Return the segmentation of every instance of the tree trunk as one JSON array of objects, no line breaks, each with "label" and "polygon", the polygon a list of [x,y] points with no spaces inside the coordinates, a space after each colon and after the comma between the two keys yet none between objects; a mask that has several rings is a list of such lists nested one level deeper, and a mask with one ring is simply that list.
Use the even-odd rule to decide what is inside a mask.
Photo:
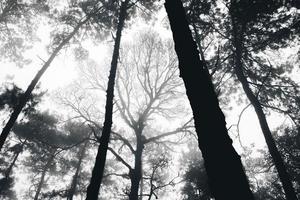
[{"label": "tree trunk", "polygon": [[278,172],[279,177],[281,181],[287,200],[297,200],[297,197],[288,173],[284,164],[284,162],[278,150],[270,129],[264,113],[260,103],[257,97],[253,92],[250,87],[246,77],[245,76],[243,71],[242,56],[243,28],[238,26],[233,20],[233,35],[235,51],[234,53],[235,57],[235,63],[234,67],[235,73],[239,81],[241,82],[244,92],[254,108],[258,118],[260,125],[262,131],[270,153],[273,161]]},{"label": "tree trunk", "polygon": [[131,183],[131,187],[129,196],[129,200],[138,200],[139,198],[138,192],[139,190],[139,184],[141,180],[142,176],[142,159],[143,147],[144,145],[142,139],[142,130],[138,130],[137,132],[136,130],[137,140],[137,145],[135,155],[135,164],[134,169],[130,173]]},{"label": "tree trunk", "polygon": [[8,178],[18,158],[18,157],[23,150],[23,148],[25,144],[26,141],[24,141],[21,145],[20,147],[19,145],[17,152],[15,153],[14,158],[10,165],[6,171],[5,173],[5,177]]},{"label": "tree trunk", "polygon": [[140,187],[139,200],[143,200],[143,196],[144,186],[143,171],[143,161],[141,164],[141,174]]},{"label": "tree trunk", "polygon": [[44,184],[46,174],[48,170],[54,159],[54,154],[50,156],[42,172],[42,173],[37,189],[35,195],[34,200],[38,200],[40,198],[38,198],[41,191],[42,187]]},{"label": "tree trunk", "polygon": [[71,186],[68,193],[67,200],[73,200],[73,197],[76,191],[76,187],[78,179],[81,166],[83,159],[85,155],[86,149],[89,142],[88,139],[84,144],[81,149],[81,151],[79,155],[78,161],[76,166],[76,170],[72,180]]},{"label": "tree trunk", "polygon": [[14,110],[5,126],[2,131],[1,135],[0,136],[0,152],[6,139],[14,124],[22,110],[26,104],[33,90],[40,79],[45,72],[48,68],[54,59],[60,51],[71,39],[77,32],[83,24],[84,24],[88,21],[91,16],[89,16],[84,20],[79,23],[70,34],[70,35],[63,40],[57,48],[56,48],[48,59],[37,73],[29,85],[27,89],[20,99],[18,104],[14,109]]},{"label": "tree trunk", "polygon": [[4,174],[4,178],[1,180],[0,189],[0,194],[7,183],[8,180],[14,166],[18,158],[18,157],[22,151],[23,147],[25,143],[26,142],[22,143],[18,150],[14,155],[13,161],[11,163],[7,169]]},{"label": "tree trunk", "polygon": [[202,152],[209,181],[210,188],[213,195],[216,200],[250,200],[254,199],[239,156],[232,145],[232,141],[228,134],[226,126],[225,117],[220,108],[219,103],[212,84],[210,77],[205,69],[204,64],[200,59],[196,44],[193,40],[192,35],[187,22],[183,6],[181,0],[166,0],[165,6],[167,11],[172,31],[175,44],[175,48],[179,61],[179,65],[180,75],[184,82],[188,98],[193,112],[196,131],[198,136],[199,147]]},{"label": "tree trunk", "polygon": [[125,0],[121,5],[119,17],[118,22],[117,30],[112,59],[110,72],[107,89],[107,95],[105,111],[105,118],[102,133],[94,167],[92,171],[92,175],[90,183],[87,189],[87,195],[86,200],[97,200],[103,176],[108,146],[112,124],[113,106],[114,89],[117,66],[118,62],[121,37],[122,30],[124,25],[127,13],[127,8],[130,0]]}]

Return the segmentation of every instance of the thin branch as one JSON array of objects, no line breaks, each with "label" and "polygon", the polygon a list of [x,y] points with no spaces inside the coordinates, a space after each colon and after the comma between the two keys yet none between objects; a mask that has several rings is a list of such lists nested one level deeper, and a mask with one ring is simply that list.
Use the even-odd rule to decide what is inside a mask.
[{"label": "thin branch", "polygon": [[108,149],[117,159],[118,160],[129,169],[130,172],[132,169],[130,165],[117,153],[110,147],[108,147]]}]

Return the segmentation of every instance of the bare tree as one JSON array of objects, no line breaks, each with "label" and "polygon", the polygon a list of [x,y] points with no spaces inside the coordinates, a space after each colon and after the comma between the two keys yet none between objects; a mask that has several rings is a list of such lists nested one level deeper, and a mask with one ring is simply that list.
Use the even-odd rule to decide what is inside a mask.
[{"label": "bare tree", "polygon": [[180,90],[179,87],[182,83],[177,76],[177,62],[170,42],[163,42],[161,38],[157,36],[157,33],[150,30],[146,33],[139,33],[134,44],[124,45],[123,47],[121,63],[122,66],[118,72],[116,87],[118,96],[117,94],[116,106],[121,117],[133,133],[133,137],[114,134],[112,139],[122,141],[122,145],[127,146],[134,158],[134,165],[133,167],[126,163],[126,159],[121,159],[119,155],[111,148],[112,153],[118,157],[128,169],[131,182],[131,186],[129,196],[129,200],[137,200],[140,183],[143,175],[143,154],[145,146],[159,141],[161,139],[187,130],[190,124],[186,123],[174,130],[165,133],[161,132],[153,136],[151,132],[156,131],[149,129],[151,120],[159,116],[172,117],[172,112],[176,112],[176,104],[173,100],[177,98]]},{"label": "bare tree", "polygon": [[[149,29],[147,32],[140,32],[136,34],[136,39],[134,43],[129,42],[122,45],[120,54],[120,67],[117,73],[116,88],[117,93],[115,102],[118,122],[111,132],[111,143],[108,148],[110,152],[116,159],[129,173],[115,172],[110,170],[105,172],[105,177],[110,176],[115,176],[127,179],[131,182],[130,189],[126,192],[130,199],[137,199],[145,195],[142,189],[138,195],[141,180],[145,174],[144,184],[150,191],[151,181],[150,176],[147,172],[143,173],[143,167],[152,164],[147,161],[143,164],[143,154],[145,150],[147,155],[153,151],[146,147],[155,145],[159,146],[163,146],[167,137],[180,133],[185,133],[189,131],[191,121],[188,117],[185,122],[166,131],[159,130],[162,124],[155,124],[154,121],[164,118],[169,119],[175,119],[175,115],[183,112],[184,108],[177,101],[183,101],[180,97],[182,93],[182,83],[178,77],[177,62],[171,41],[165,41],[157,35],[159,34]],[[95,139],[99,141],[103,127],[97,122],[101,116],[95,113],[101,113],[96,107],[92,95],[96,95],[96,91],[100,91],[102,95],[105,88],[103,80],[99,80],[99,76],[100,72],[96,69],[97,66],[93,64],[83,71],[84,81],[88,81],[87,86],[82,83],[77,83],[73,92],[65,97],[60,96],[60,100],[76,114],[71,118],[81,118],[91,125],[94,132]],[[151,197],[160,190],[172,184],[162,183],[152,187]],[[157,168],[153,173],[157,176]],[[89,89],[93,92],[88,94]],[[172,143],[171,139],[166,141]],[[85,90],[83,93],[78,90]]]}]

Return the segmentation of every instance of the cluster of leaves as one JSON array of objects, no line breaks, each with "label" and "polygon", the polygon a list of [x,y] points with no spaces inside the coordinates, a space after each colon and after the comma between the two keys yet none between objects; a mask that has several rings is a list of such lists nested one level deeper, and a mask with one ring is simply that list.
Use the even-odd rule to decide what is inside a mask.
[{"label": "cluster of leaves", "polygon": [[48,2],[45,0],[38,0],[40,1],[31,0],[27,1],[23,0],[4,0],[0,2],[0,53],[2,60],[14,61],[13,62],[20,67],[21,67],[30,62],[30,60],[24,57],[23,54],[24,51],[32,47],[32,43],[37,39],[35,32],[37,28],[37,21],[38,15],[47,13],[49,9]]},{"label": "cluster of leaves", "polygon": [[[21,98],[24,93],[24,91],[20,88],[14,84],[10,84],[12,85],[7,85],[3,87],[0,95],[0,110],[2,110],[4,109],[9,111],[10,112],[14,110],[19,103],[19,102]],[[45,93],[43,92],[38,92],[40,93],[35,93],[31,94],[27,103],[23,110],[23,112],[25,115],[35,112],[36,107],[39,102],[40,102],[42,97]]]},{"label": "cluster of leaves", "polygon": [[182,189],[182,191],[183,199],[188,200],[201,199],[206,200],[210,200],[212,196],[211,195],[208,184],[208,179],[204,165],[204,161],[201,159],[200,152],[195,149],[197,148],[191,148],[188,153],[184,154],[184,156],[183,163],[187,164],[187,169],[185,170],[184,177],[184,185]]}]

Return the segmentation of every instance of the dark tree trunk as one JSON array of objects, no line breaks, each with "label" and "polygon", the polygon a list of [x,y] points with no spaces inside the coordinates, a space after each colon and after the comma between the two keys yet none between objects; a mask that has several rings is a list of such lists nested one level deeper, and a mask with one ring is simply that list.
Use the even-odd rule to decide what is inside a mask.
[{"label": "dark tree trunk", "polygon": [[42,172],[42,173],[37,189],[35,195],[34,200],[38,200],[39,198],[40,193],[42,188],[44,184],[46,174],[48,170],[54,159],[54,155],[51,155],[48,160]]},{"label": "dark tree trunk", "polygon": [[130,172],[131,186],[129,197],[129,200],[138,200],[139,198],[138,192],[139,190],[140,183],[142,176],[142,156],[144,144],[143,145],[142,134],[142,130],[136,130],[137,142],[135,154],[135,164],[134,169]]},{"label": "dark tree trunk", "polygon": [[87,195],[86,200],[97,200],[103,176],[106,158],[111,129],[112,124],[113,106],[114,89],[116,73],[119,55],[119,51],[122,31],[125,21],[127,14],[127,8],[130,0],[125,0],[121,5],[115,41],[111,66],[107,89],[107,94],[105,112],[105,118],[102,133],[94,167],[92,171],[92,175],[90,183],[87,189]]},{"label": "dark tree trunk", "polygon": [[233,23],[233,31],[235,52],[235,63],[234,67],[235,73],[239,81],[241,82],[244,92],[254,108],[258,118],[260,125],[262,131],[270,153],[273,161],[278,172],[287,200],[297,200],[297,197],[288,173],[285,166],[284,162],[277,148],[275,141],[273,137],[264,113],[260,103],[257,97],[253,92],[250,87],[246,77],[245,77],[243,69],[242,56],[243,47],[242,49],[243,37],[243,26],[239,27],[234,21]]},{"label": "dark tree trunk", "polygon": [[86,149],[89,142],[88,140],[87,140],[82,147],[79,155],[78,161],[76,166],[76,170],[72,180],[71,186],[68,193],[67,200],[73,200],[73,197],[76,191],[76,186],[77,184],[80,171],[82,162],[85,155]]},{"label": "dark tree trunk", "polygon": [[18,104],[14,109],[14,110],[5,126],[2,131],[1,135],[0,136],[0,152],[6,139],[14,124],[22,110],[26,104],[33,90],[40,79],[45,72],[48,68],[54,59],[60,51],[71,39],[77,32],[83,24],[84,24],[88,21],[90,17],[87,17],[87,18],[78,24],[70,34],[70,35],[63,40],[60,44],[53,52],[49,58],[44,64],[40,70],[37,73],[29,85],[27,89],[20,99]]},{"label": "dark tree trunk", "polygon": [[139,200],[143,200],[143,196],[144,186],[143,171],[143,162],[141,162],[141,172],[140,187],[139,196]]},{"label": "dark tree trunk", "polygon": [[198,136],[199,147],[202,152],[209,181],[210,188],[213,195],[217,200],[250,200],[254,199],[239,156],[236,152],[232,145],[232,141],[228,134],[224,115],[220,109],[218,100],[213,87],[212,83],[203,63],[200,59],[196,44],[193,40],[192,35],[187,22],[183,6],[181,0],[166,0],[165,6],[167,11],[172,31],[175,44],[175,48],[179,61],[179,65],[180,75],[184,82],[188,98],[193,112],[196,131]]}]

